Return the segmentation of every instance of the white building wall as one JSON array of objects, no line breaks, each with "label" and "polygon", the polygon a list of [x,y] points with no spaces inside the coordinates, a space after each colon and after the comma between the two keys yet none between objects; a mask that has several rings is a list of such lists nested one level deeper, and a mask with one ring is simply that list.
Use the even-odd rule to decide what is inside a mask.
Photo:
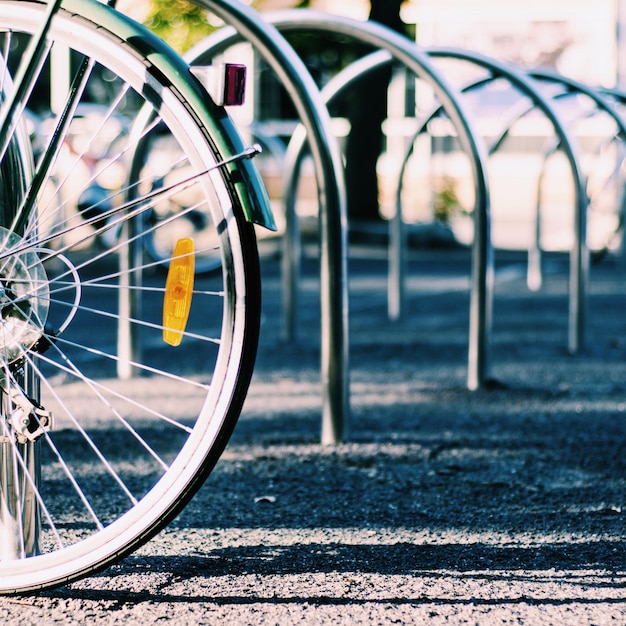
[{"label": "white building wall", "polygon": [[616,4],[615,0],[487,0],[413,0],[402,10],[405,21],[417,24],[417,41],[424,45],[452,45],[479,51],[498,58],[531,67],[545,65],[553,66],[564,74],[591,83],[613,86],[616,79]]}]

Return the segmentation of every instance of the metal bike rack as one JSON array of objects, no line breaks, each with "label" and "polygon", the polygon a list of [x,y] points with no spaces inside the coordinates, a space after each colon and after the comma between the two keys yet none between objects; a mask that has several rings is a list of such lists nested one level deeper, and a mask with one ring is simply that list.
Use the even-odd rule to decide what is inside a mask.
[{"label": "metal bike rack", "polygon": [[[470,120],[464,111],[455,90],[449,86],[423,51],[413,42],[396,32],[372,22],[364,22],[307,9],[299,9],[265,14],[266,18],[282,33],[301,30],[324,32],[330,31],[383,50],[387,53],[387,62],[393,60],[401,64],[425,81],[432,88],[459,134],[459,138],[472,166],[475,189],[475,235],[472,257],[472,266],[468,368],[467,385],[469,389],[476,389],[484,385],[488,377],[488,350],[491,321],[491,305],[493,286],[493,257],[491,249],[489,218],[489,198],[483,145],[477,139]],[[368,61],[363,61],[360,66],[358,60],[351,69],[347,68],[330,82],[323,93],[327,99],[356,79],[359,72],[364,71]],[[302,138],[294,137],[287,153],[287,164],[295,174]],[[287,186],[287,214],[294,213],[295,180],[293,173]],[[289,288],[295,281],[288,277],[285,287]],[[382,62],[381,56],[374,62]]]},{"label": "metal bike rack", "polygon": [[[553,100],[560,100],[570,96],[583,95],[590,99],[595,105],[597,110],[592,113],[600,111],[606,114],[615,122],[617,129],[617,135],[612,139],[621,139],[622,142],[626,142],[626,123],[623,117],[617,113],[613,105],[604,93],[597,89],[590,87],[575,80],[548,69],[529,71],[530,76],[540,82],[551,83],[559,85],[565,90],[553,96]],[[542,277],[541,266],[541,251],[539,239],[540,235],[540,213],[541,209],[540,190],[538,190],[535,236],[532,248],[529,252],[529,276],[538,286],[541,282]],[[555,145],[552,149],[557,149],[559,145]]]},{"label": "metal bike rack", "polygon": [[331,131],[329,115],[319,95],[318,89],[303,62],[274,26],[266,22],[259,13],[234,0],[193,0],[200,6],[214,13],[232,28],[223,28],[190,51],[185,59],[191,63],[200,59],[203,54],[210,55],[241,41],[249,42],[276,74],[289,94],[306,129],[315,167],[320,207],[321,307],[321,343],[322,427],[321,439],[323,444],[337,444],[347,436],[349,415],[348,317],[346,236],[347,228],[345,188],[341,156],[336,139]]},{"label": "metal bike rack", "polygon": [[[547,69],[528,71],[529,76],[534,79],[539,89],[541,82],[559,84],[564,90],[549,97],[553,102],[572,95],[583,94],[595,103],[596,111],[587,112],[587,116],[602,110],[617,124],[618,133],[622,138],[626,138],[626,126],[622,117],[616,112],[615,108],[609,100],[608,95],[604,95],[597,90]],[[535,236],[528,253],[528,262],[527,281],[529,288],[534,290],[539,288],[541,283],[541,254],[539,241],[540,233],[540,212],[541,206],[540,193],[542,172],[538,184]],[[492,140],[488,150],[490,155],[494,154],[511,131],[514,124],[537,107],[532,101],[530,104],[522,106],[514,115],[510,116],[498,135]],[[482,86],[500,77],[491,75],[464,87],[464,93]],[[554,142],[545,148],[543,156],[544,166],[546,159],[560,147],[561,141],[556,137]]]},{"label": "metal bike rack", "polygon": [[586,190],[586,182],[578,152],[578,147],[564,126],[552,103],[540,92],[534,79],[515,67],[480,54],[462,49],[433,47],[428,49],[428,54],[433,58],[449,58],[465,61],[489,71],[492,76],[506,79],[523,94],[527,96],[551,123],[558,138],[571,169],[574,182],[576,201],[575,208],[575,243],[570,253],[568,348],[571,354],[579,353],[584,341],[584,314],[585,294],[588,277],[589,253],[586,243],[586,220],[589,201]]},{"label": "metal bike rack", "polygon": [[[586,188],[586,178],[582,170],[582,160],[578,154],[573,152],[574,142],[562,119],[552,104],[550,105],[560,124],[555,126],[550,112],[546,110],[544,101],[550,103],[570,95],[583,94],[595,103],[597,110],[602,111],[613,119],[622,138],[626,140],[626,124],[607,97],[598,90],[547,69],[529,71],[527,74],[532,81],[532,90],[540,96],[540,83],[553,83],[562,86],[564,91],[551,97],[543,96],[539,100],[516,82],[516,76],[525,71],[498,64],[498,69],[506,69],[507,75],[492,70],[494,62],[484,65],[478,54],[465,52],[464,60],[470,56],[492,72],[491,76],[463,88],[464,93],[496,78],[505,78],[530,97],[531,103],[509,119],[499,136],[494,139],[488,148],[490,156],[496,151],[513,124],[533,109],[538,108],[552,121],[555,129],[555,142],[544,152],[544,161],[550,151],[563,147],[572,171],[576,191],[575,242],[570,255],[570,291],[568,347],[570,352],[575,354],[582,348],[584,341],[585,296],[589,270],[589,253],[586,240],[586,223],[590,200]],[[541,254],[539,242],[540,228],[540,193],[541,179],[538,183],[536,223],[534,242],[528,252],[528,278],[529,288],[538,288],[541,281]],[[565,142],[570,146],[569,152]]]},{"label": "metal bike rack", "polygon": [[[618,88],[598,88],[598,92],[610,103],[618,114],[618,107],[626,107],[626,92]],[[622,195],[620,203],[620,210],[622,217],[622,231],[624,228],[624,223],[626,220],[626,183],[622,189]],[[620,247],[621,261],[622,265],[626,264],[626,238],[622,237]]]},{"label": "metal bike rack", "polygon": [[[486,249],[481,248],[476,252],[488,267],[484,292],[474,293],[474,297],[485,300],[484,307],[475,309],[477,315],[482,316],[472,328],[482,330],[469,347],[470,360],[468,378],[468,388],[473,389],[482,386],[488,375],[488,365],[489,336],[491,325],[490,310],[492,280],[490,280],[491,264],[488,260],[491,256],[489,236],[484,239],[477,239],[476,245],[481,246],[486,244]],[[327,83],[321,91],[324,100],[328,106],[356,81],[369,72],[391,63],[395,59],[386,51],[382,50],[370,54],[352,63]],[[390,221],[388,308],[392,319],[398,319],[394,312],[399,310],[402,294],[396,287],[404,273],[405,254],[404,235],[398,215],[402,207],[398,204],[395,216]],[[289,142],[286,161],[287,179],[285,205],[289,221],[297,224],[297,215],[295,209],[295,201],[298,174],[303,154],[306,138],[302,128],[297,128]],[[288,324],[295,324],[295,289],[298,273],[298,257],[291,259],[283,278],[283,289],[289,294],[286,300],[291,307],[287,312]],[[296,243],[291,243],[287,246],[294,251],[298,248],[298,231],[296,227],[286,236],[295,238]],[[483,213],[481,220],[488,220],[488,204],[482,204]],[[479,290],[482,286],[482,281],[478,286],[474,280],[473,287]],[[483,168],[480,162],[477,167]]]},{"label": "metal bike rack", "polygon": [[[300,233],[296,208],[296,197],[301,166],[305,151],[306,135],[302,126],[298,126],[294,131],[287,147],[285,162],[286,178],[284,201],[286,220],[290,227],[286,232],[284,249],[286,262],[283,263],[282,279],[284,296],[285,334],[288,339],[294,340],[297,326],[298,279],[300,272]],[[328,81],[321,89],[321,96],[326,106],[330,106],[347,89],[365,74],[391,63],[394,58],[385,50],[381,50],[365,56],[353,62]]]}]

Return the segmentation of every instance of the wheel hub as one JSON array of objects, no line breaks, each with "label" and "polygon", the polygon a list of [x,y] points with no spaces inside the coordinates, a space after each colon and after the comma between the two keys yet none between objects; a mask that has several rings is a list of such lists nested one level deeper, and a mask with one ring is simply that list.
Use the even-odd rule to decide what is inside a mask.
[{"label": "wheel hub", "polygon": [[[42,337],[48,313],[50,298],[47,276],[38,254],[31,248],[24,250],[24,240],[5,228],[0,227],[0,255],[10,254],[0,260],[0,362],[11,363],[20,358]],[[11,254],[11,250],[16,250],[15,254]]]}]

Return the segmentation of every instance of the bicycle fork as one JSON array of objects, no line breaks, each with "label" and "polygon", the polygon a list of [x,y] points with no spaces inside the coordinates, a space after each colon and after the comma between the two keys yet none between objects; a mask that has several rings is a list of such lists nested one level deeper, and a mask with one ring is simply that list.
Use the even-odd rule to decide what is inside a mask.
[{"label": "bicycle fork", "polygon": [[3,441],[0,445],[0,490],[1,494],[0,505],[0,561],[14,560],[36,555],[39,551],[38,541],[40,526],[40,513],[35,494],[35,490],[26,477],[33,476],[39,470],[39,445],[36,441],[25,444],[14,444]]}]

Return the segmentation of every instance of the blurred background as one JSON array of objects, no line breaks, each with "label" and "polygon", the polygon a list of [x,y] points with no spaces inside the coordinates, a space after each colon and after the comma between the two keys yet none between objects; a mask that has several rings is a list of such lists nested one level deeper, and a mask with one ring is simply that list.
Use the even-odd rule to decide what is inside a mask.
[{"label": "blurred background", "polygon": [[[449,0],[253,0],[247,3],[260,12],[308,8],[361,20],[376,19],[425,47],[450,46],[464,48],[527,70],[544,67],[597,88],[623,87],[626,81],[626,0]],[[370,76],[333,104],[330,110],[345,157],[350,223],[382,224],[395,212],[398,178],[415,125],[434,105],[431,90],[397,70]],[[537,202],[543,206],[543,248],[563,250],[571,246],[573,193],[568,166],[559,151],[547,148],[552,132],[544,117],[534,114],[522,115],[490,162],[494,245],[504,248],[527,248],[533,236]],[[403,218],[408,225],[436,224],[445,228],[444,238],[468,245],[473,237],[471,218],[474,203],[470,163],[460,152],[452,128],[431,123],[428,130],[428,145],[415,145],[401,185]],[[280,223],[283,212],[284,152],[298,120],[293,105],[282,86],[251,50],[240,47],[231,56],[251,69],[246,107],[231,111],[245,135],[263,137],[270,148],[259,163]],[[595,220],[589,229],[591,248],[614,247],[622,201],[620,185],[611,184],[621,169],[621,144],[611,143],[616,125],[606,116],[591,114],[584,102],[563,98],[560,105],[564,119],[576,121],[575,133],[584,151]],[[119,8],[145,24],[183,54],[222,25],[219,19],[186,0],[121,0]],[[370,48],[333,34],[330,28],[327,36],[295,31],[286,36],[321,87]],[[520,96],[509,86],[494,82],[487,88],[475,91],[465,104],[486,142],[502,133],[502,126],[520,104]],[[299,180],[298,211],[303,223],[314,222],[318,207],[312,165],[304,163]],[[471,64],[445,61],[436,61],[447,81],[461,90],[481,75]]]},{"label": "blurred background", "polygon": [[[614,85],[621,66],[620,23],[625,20],[626,4],[623,0],[488,0],[406,0],[401,7],[401,19],[419,43],[425,45],[455,45],[471,48],[513,62],[520,62],[530,66],[550,64],[567,74],[579,79],[590,79],[606,85]],[[118,5],[122,11],[143,22],[170,41],[180,51],[184,51],[219,23],[186,0],[122,0]],[[297,8],[311,8],[358,19],[367,19],[371,8],[370,0],[254,0],[245,2],[261,12]]]}]

